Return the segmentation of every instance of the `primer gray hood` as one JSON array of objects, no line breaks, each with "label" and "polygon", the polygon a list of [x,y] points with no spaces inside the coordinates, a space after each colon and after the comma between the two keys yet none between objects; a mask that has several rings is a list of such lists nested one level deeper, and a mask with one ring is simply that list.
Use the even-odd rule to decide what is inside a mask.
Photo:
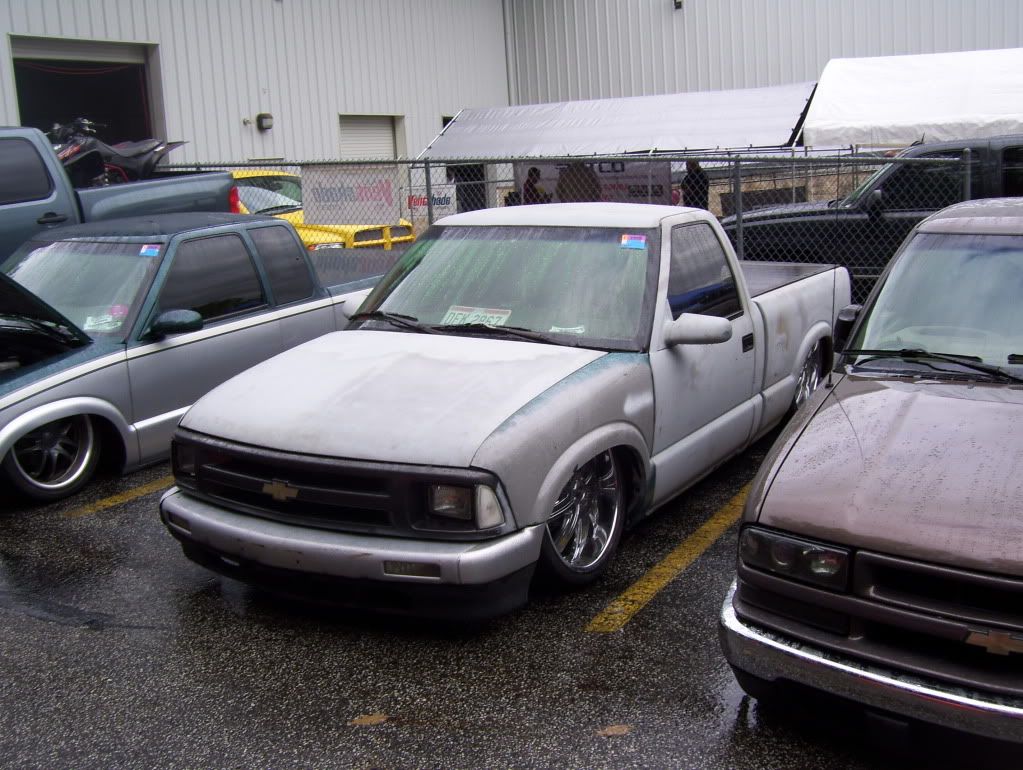
[{"label": "primer gray hood", "polygon": [[224,439],[291,452],[374,461],[468,467],[479,446],[508,417],[566,376],[606,354],[598,351],[500,339],[378,331],[353,330],[329,334],[276,356],[229,380],[198,401],[182,420],[182,427]]},{"label": "primer gray hood", "polygon": [[891,554],[973,569],[1023,575],[1023,457],[1018,439],[1023,432],[1023,389],[1002,384],[884,379],[851,375],[842,379],[817,411],[777,469],[760,512],[761,523],[813,537]]}]

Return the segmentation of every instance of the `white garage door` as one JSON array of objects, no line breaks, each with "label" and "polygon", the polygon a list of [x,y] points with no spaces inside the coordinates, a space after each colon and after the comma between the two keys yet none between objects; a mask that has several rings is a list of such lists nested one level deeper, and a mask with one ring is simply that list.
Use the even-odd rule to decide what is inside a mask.
[{"label": "white garage door", "polygon": [[133,44],[72,40],[51,38],[21,37],[11,36],[12,58],[21,59],[72,60],[100,62],[146,64],[146,46]]},{"label": "white garage door", "polygon": [[355,159],[396,159],[394,119],[390,116],[340,115],[341,139],[341,158],[346,160]]}]

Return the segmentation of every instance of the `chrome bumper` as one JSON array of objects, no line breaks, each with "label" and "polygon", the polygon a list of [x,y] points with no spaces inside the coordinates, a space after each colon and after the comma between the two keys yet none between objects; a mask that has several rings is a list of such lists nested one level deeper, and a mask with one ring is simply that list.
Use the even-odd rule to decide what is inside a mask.
[{"label": "chrome bumper", "polygon": [[[184,494],[175,486],[160,499],[161,519],[176,538],[214,552],[227,560],[235,559],[267,567],[320,576],[420,584],[477,585],[492,583],[535,563],[539,556],[544,530],[541,524],[489,541],[453,542],[359,535],[300,527],[234,513]],[[401,574],[402,565],[417,565],[429,576]]]},{"label": "chrome bumper", "polygon": [[722,609],[719,630],[722,649],[729,663],[734,667],[765,680],[786,680],[835,694],[863,704],[911,718],[987,737],[1023,743],[1023,702],[997,699],[993,696],[950,686],[945,690],[940,682],[926,680],[833,654],[771,632],[750,626],[737,617],[733,607],[733,598],[737,585],[733,582]]}]

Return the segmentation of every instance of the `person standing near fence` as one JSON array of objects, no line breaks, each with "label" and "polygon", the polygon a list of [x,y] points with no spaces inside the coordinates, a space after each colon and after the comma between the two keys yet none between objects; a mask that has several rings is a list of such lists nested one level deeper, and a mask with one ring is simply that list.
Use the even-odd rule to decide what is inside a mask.
[{"label": "person standing near fence", "polygon": [[538,183],[542,174],[538,167],[533,166],[528,169],[527,177],[522,189],[522,201],[523,205],[549,203],[551,198]]},{"label": "person standing near fence", "polygon": [[709,209],[709,179],[697,160],[687,160],[686,165],[686,174],[681,183],[681,201],[683,206],[705,209]]}]

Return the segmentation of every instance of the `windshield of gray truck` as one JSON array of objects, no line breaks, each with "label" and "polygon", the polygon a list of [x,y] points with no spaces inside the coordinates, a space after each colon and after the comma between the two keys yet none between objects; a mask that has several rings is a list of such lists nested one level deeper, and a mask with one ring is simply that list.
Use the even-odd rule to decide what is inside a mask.
[{"label": "windshield of gray truck", "polygon": [[928,366],[924,358],[911,356],[911,363],[893,363],[877,356],[877,351],[920,351],[964,357],[1020,374],[1023,362],[1023,315],[1020,310],[1020,299],[1023,295],[1023,235],[916,234],[894,265],[849,348],[871,352],[871,356],[859,356],[859,360],[871,359],[870,367],[896,366],[900,368]]},{"label": "windshield of gray truck", "polygon": [[529,226],[451,226],[431,228],[399,261],[368,298],[356,323],[363,328],[394,328],[395,322],[382,318],[383,313],[410,318],[433,333],[491,333],[512,337],[514,329],[531,333],[536,340],[608,350],[641,350],[648,345],[659,258],[659,237],[656,229]]},{"label": "windshield of gray truck", "polygon": [[25,244],[0,266],[0,270],[54,308],[90,336],[123,339],[128,333],[159,264],[162,244],[119,243],[82,241],[61,241],[51,242],[31,241]]}]

